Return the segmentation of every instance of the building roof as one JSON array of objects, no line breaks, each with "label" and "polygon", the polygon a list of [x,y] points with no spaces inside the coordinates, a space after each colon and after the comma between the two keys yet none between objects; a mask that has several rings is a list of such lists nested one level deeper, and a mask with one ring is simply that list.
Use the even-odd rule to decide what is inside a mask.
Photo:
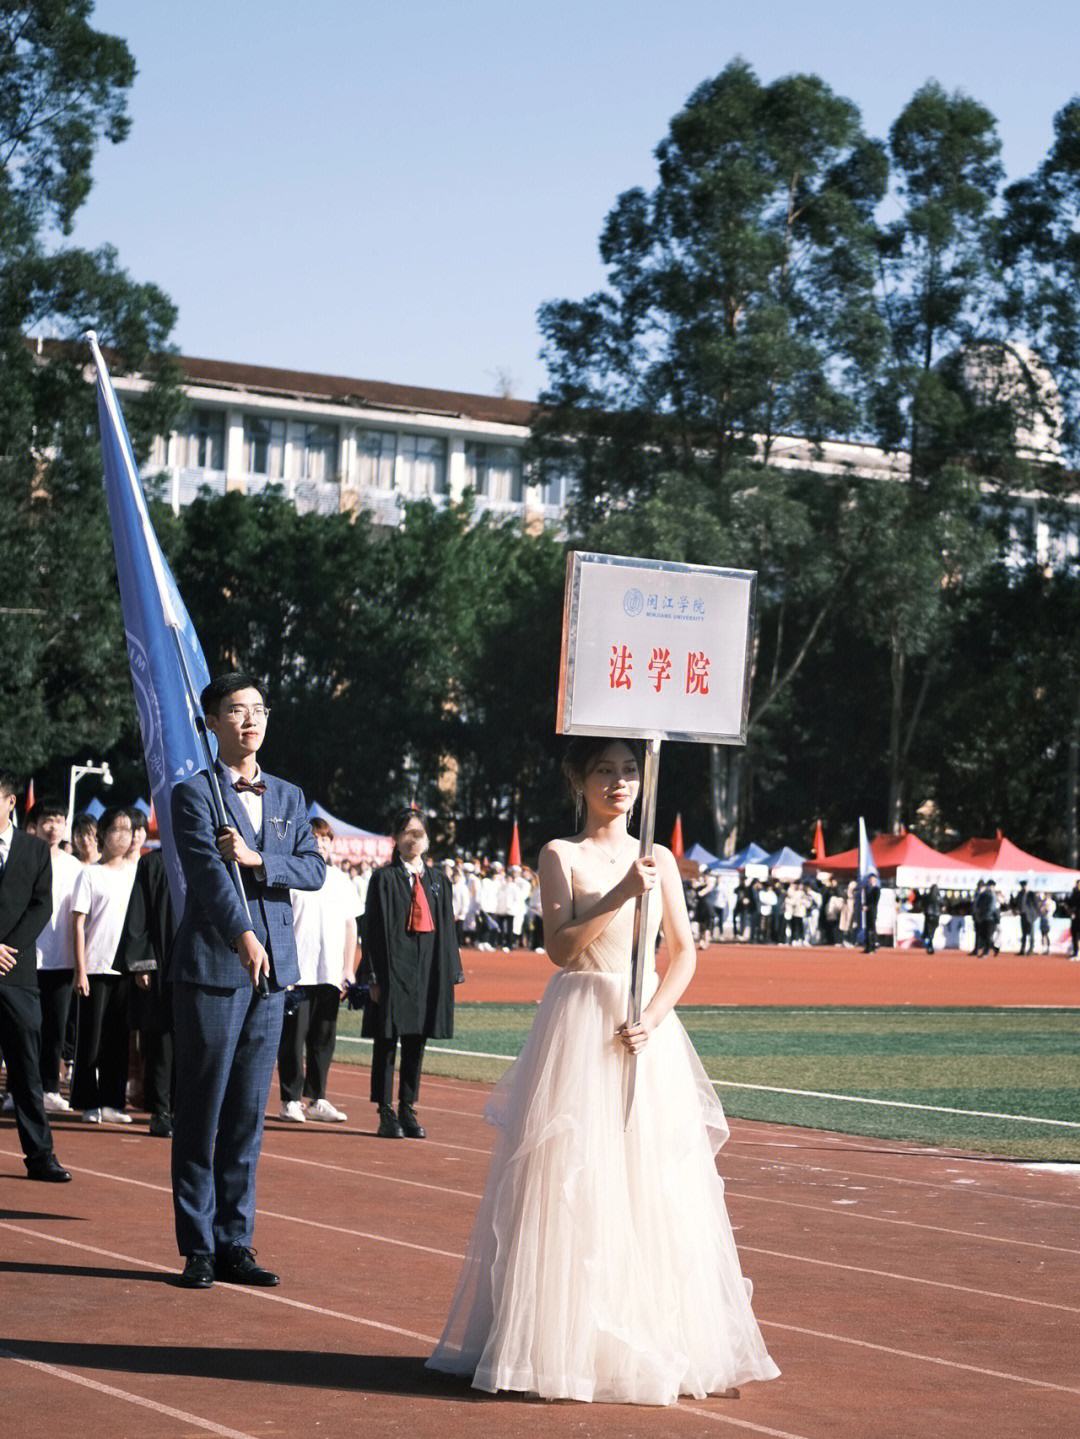
[{"label": "building roof", "polygon": [[358,407],[436,415],[523,427],[531,426],[538,408],[535,402],[321,374],[180,355],[177,359],[188,382],[244,391],[348,404]]}]

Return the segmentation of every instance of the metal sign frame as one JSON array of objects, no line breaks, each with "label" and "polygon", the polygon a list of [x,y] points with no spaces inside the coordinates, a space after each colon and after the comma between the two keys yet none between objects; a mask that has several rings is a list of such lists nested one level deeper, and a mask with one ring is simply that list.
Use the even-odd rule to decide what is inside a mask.
[{"label": "metal sign frame", "polygon": [[[688,742],[745,745],[747,736],[750,700],[750,680],[752,660],[752,637],[756,620],[757,594],[757,572],[574,551],[567,558],[556,731],[563,734],[608,735],[617,738],[657,738]],[[574,720],[574,696],[576,679],[582,580],[586,566],[601,565],[674,575],[719,577],[743,582],[747,588],[747,623],[742,669],[742,686],[739,727],[733,731],[670,730],[663,728],[586,723]]]}]

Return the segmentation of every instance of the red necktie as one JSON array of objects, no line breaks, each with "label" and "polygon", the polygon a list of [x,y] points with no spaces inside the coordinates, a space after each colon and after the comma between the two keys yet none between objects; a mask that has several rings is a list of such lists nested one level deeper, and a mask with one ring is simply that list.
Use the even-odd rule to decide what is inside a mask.
[{"label": "red necktie", "polygon": [[414,879],[414,885],[406,929],[409,934],[433,933],[434,925],[426,895],[419,874]]}]

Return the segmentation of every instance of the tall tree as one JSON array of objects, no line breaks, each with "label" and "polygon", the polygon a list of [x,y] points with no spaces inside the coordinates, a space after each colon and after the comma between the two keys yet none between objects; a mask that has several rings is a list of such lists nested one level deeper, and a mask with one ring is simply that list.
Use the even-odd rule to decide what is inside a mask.
[{"label": "tall tree", "polygon": [[863,599],[887,644],[890,696],[887,825],[897,830],[905,818],[907,763],[941,646],[948,591],[976,572],[992,551],[992,535],[979,521],[982,481],[1006,468],[1015,452],[1015,423],[1008,394],[997,381],[1002,348],[996,330],[1001,291],[995,264],[996,229],[993,208],[1002,174],[995,120],[987,109],[961,93],[949,95],[934,81],[915,93],[890,130],[889,144],[899,215],[884,231],[880,243],[883,303],[891,349],[874,401],[879,437],[886,448],[907,450],[910,468],[909,483],[880,492],[864,489],[859,497],[872,533],[858,576]]},{"label": "tall tree", "polygon": [[[796,75],[765,84],[739,59],[696,90],[658,148],[659,180],[651,194],[632,189],[617,200],[599,240],[609,286],[583,301],[552,301],[539,312],[550,379],[534,450],[540,469],[569,477],[576,497],[573,520],[580,534],[665,559],[689,549],[699,560],[758,568],[762,621],[753,682],[756,719],[774,706],[811,650],[847,564],[823,543],[811,520],[817,501],[799,483],[767,469],[778,434],[801,434],[816,439],[857,429],[884,335],[874,302],[875,261],[873,212],[886,187],[887,162],[881,146],[863,136],[857,110],[814,76]],[[712,758],[713,813],[718,843],[733,842],[744,785],[740,753],[717,747]],[[690,512],[700,520],[693,534],[685,521]]]},{"label": "tall tree", "polygon": [[[0,750],[32,770],[51,757],[108,748],[133,720],[102,489],[93,389],[85,380],[81,334],[92,326],[112,352],[117,369],[133,366],[159,378],[131,420],[136,443],[170,427],[176,399],[175,376],[164,353],[176,312],[156,287],[132,283],[109,247],[90,253],[54,242],[70,232],[76,211],[90,189],[93,154],[102,139],[116,144],[127,134],[126,98],[136,69],[124,41],[91,28],[91,0],[25,0],[0,9],[0,558],[6,578],[6,601],[0,621]],[[39,349],[27,337],[45,331],[54,339]]]}]

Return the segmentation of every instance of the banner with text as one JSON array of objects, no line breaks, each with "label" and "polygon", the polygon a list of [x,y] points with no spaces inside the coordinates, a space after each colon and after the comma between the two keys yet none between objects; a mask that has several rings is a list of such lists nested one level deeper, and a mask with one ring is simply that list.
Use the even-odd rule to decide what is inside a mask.
[{"label": "banner with text", "polygon": [[559,733],[646,736],[695,742],[745,743],[749,702],[750,643],[755,611],[757,573],[575,552],[568,557],[557,726]]}]

